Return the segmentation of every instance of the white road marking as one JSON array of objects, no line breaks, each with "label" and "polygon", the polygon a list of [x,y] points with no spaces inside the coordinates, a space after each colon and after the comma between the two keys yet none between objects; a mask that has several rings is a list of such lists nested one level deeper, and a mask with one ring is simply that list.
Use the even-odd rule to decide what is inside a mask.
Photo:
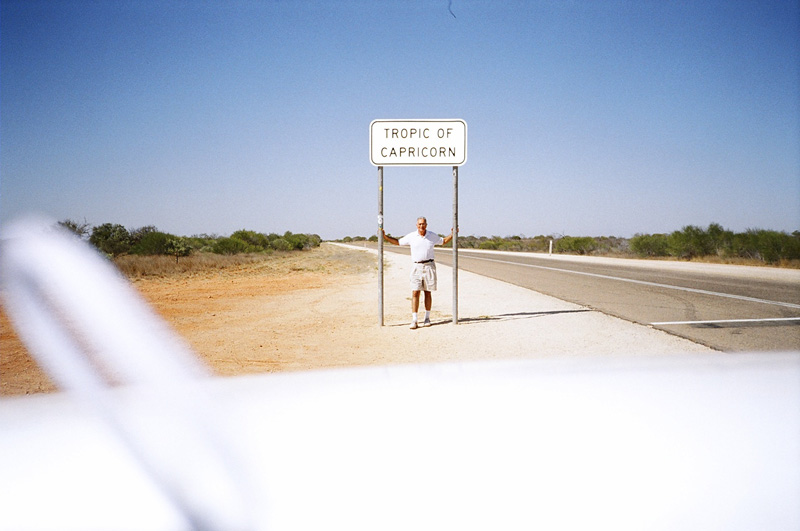
[{"label": "white road marking", "polygon": [[478,257],[471,255],[467,255],[470,259],[490,261],[508,264],[542,269],[575,274],[593,277],[613,280],[654,287],[677,290],[701,294],[721,297],[753,302],[780,306],[797,309],[800,309],[800,304],[791,303],[779,301],[774,301],[738,295],[685,287],[638,280],[599,274],[584,272],[531,264]]},{"label": "white road marking", "polygon": [[713,324],[732,323],[748,323],[765,322],[788,321],[800,321],[800,317],[790,317],[786,318],[771,318],[749,319],[714,320],[682,321],[660,322],[649,323],[654,326],[675,325]]}]

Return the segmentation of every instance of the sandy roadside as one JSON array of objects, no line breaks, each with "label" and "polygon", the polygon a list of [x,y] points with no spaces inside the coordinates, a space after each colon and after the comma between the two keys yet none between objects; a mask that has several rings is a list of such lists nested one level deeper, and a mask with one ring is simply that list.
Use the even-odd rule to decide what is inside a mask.
[{"label": "sandy roadside", "polygon": [[376,252],[327,244],[327,254],[337,248],[351,255],[348,260],[367,260],[370,267],[355,274],[338,274],[333,278],[321,279],[319,286],[282,293],[267,293],[240,300],[211,318],[199,316],[200,322],[190,324],[174,318],[171,322],[219,374],[229,375],[256,372],[296,371],[338,367],[494,359],[534,358],[554,356],[643,355],[709,352],[707,348],[653,329],[618,319],[512,285],[465,272],[459,274],[459,325],[452,325],[452,272],[450,267],[439,266],[439,289],[435,294],[431,328],[409,330],[410,296],[407,279],[409,265],[406,257],[386,255],[384,278],[384,327],[379,326],[377,259]]},{"label": "sandy roadside", "polygon": [[[459,325],[452,325],[452,269],[439,264],[439,290],[435,293],[431,327],[409,330],[410,296],[407,279],[409,265],[407,257],[385,253],[384,290],[384,327],[379,326],[377,255],[375,251],[326,243],[320,249],[291,258],[278,259],[256,266],[206,274],[137,280],[132,285],[218,375],[225,376],[268,372],[299,371],[336,367],[520,358],[675,354],[710,351],[704,346],[519,287],[463,271],[459,272]],[[0,394],[9,395],[52,391],[54,387],[35,365],[13,335],[5,318],[0,321],[3,358],[0,362]]]}]

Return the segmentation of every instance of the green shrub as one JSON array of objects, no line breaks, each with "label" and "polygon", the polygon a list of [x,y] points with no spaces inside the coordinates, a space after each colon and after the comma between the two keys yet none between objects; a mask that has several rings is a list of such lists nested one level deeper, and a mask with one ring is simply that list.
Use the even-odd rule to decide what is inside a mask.
[{"label": "green shrub", "polygon": [[640,257],[660,257],[668,255],[668,239],[666,235],[662,234],[647,235],[645,234],[636,234],[630,241],[630,249]]},{"label": "green shrub", "polygon": [[93,245],[99,250],[109,256],[114,257],[127,253],[131,247],[131,238],[129,232],[124,226],[117,224],[106,223],[93,228],[89,241]]},{"label": "green shrub", "polygon": [[713,254],[715,247],[707,232],[699,227],[690,225],[684,227],[679,231],[675,231],[668,236],[668,247],[670,255],[680,258],[691,259],[691,258]]},{"label": "green shrub", "polygon": [[263,234],[248,230],[240,230],[233,233],[231,237],[242,241],[255,248],[262,250],[267,250],[270,246],[268,238]]},{"label": "green shrub", "polygon": [[717,223],[711,223],[706,230],[691,224],[666,236],[659,234],[651,235],[637,234],[630,241],[630,249],[640,256],[671,256],[687,259],[709,256],[719,256],[763,261],[772,264],[785,260],[800,260],[800,232],[796,231],[791,235],[783,232],[755,229],[749,229],[743,233],[735,233],[725,229]]},{"label": "green shrub", "polygon": [[800,233],[796,232],[792,235],[783,232],[755,229],[749,229],[744,233],[734,235],[733,250],[737,256],[758,259],[771,264],[777,263],[781,260],[793,260],[800,259]]},{"label": "green shrub", "polygon": [[132,245],[130,252],[132,254],[143,255],[159,255],[168,254],[165,249],[170,238],[174,238],[174,236],[166,233],[158,232],[148,232],[139,237],[138,241]]},{"label": "green shrub", "polygon": [[577,237],[565,236],[556,241],[555,248],[556,252],[573,253],[583,255],[591,253],[597,246],[594,238],[590,237]]},{"label": "green shrub", "polygon": [[219,238],[218,236],[213,236],[205,234],[197,235],[189,237],[185,237],[185,240],[190,247],[195,251],[206,252],[212,252],[213,246]]},{"label": "green shrub", "polygon": [[185,238],[170,236],[167,240],[164,249],[164,254],[170,255],[175,257],[177,264],[179,257],[189,256],[193,250]]},{"label": "green shrub", "polygon": [[304,234],[294,234],[289,231],[287,231],[282,238],[289,243],[291,249],[298,250],[302,250],[305,246],[307,239]]},{"label": "green shrub", "polygon": [[140,242],[143,238],[149,234],[158,232],[157,227],[150,225],[134,229],[129,230],[131,246],[134,246]]},{"label": "green shrub", "polygon": [[[291,249],[296,250],[302,250],[317,247],[321,244],[321,238],[315,234],[311,235],[307,234],[294,234],[288,230],[284,235],[282,239],[289,243]],[[350,241],[362,241],[366,239],[358,236],[349,240]],[[274,248],[274,242],[271,243]]]},{"label": "green shrub", "polygon": [[625,253],[628,253],[630,249],[629,239],[612,236],[602,236],[594,238],[595,242],[595,248],[593,254]]},{"label": "green shrub", "polygon": [[274,249],[278,251],[288,251],[293,249],[292,243],[283,238],[278,238],[270,242],[270,246]]},{"label": "green shrub", "polygon": [[241,253],[248,253],[262,251],[262,249],[252,246],[245,242],[237,238],[229,237],[222,237],[217,240],[212,247],[212,252],[218,254],[231,255]]},{"label": "green shrub", "polygon": [[733,240],[734,236],[733,232],[725,229],[719,224],[715,223],[711,223],[706,231],[713,253],[719,256],[732,255]]}]

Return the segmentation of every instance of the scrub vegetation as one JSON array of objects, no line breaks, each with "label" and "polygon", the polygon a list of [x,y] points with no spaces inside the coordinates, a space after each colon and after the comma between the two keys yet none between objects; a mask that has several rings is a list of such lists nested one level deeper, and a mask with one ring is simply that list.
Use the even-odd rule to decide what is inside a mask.
[{"label": "scrub vegetation", "polygon": [[261,260],[275,252],[302,251],[320,246],[321,238],[315,234],[295,234],[289,231],[282,234],[273,233],[265,234],[250,230],[239,230],[228,236],[208,235],[204,234],[187,237],[161,232],[154,225],[128,229],[121,224],[108,223],[92,226],[86,222],[80,223],[70,219],[58,222],[60,226],[67,229],[83,240],[87,241],[116,264],[123,273],[130,277],[167,274],[177,272],[227,268]]},{"label": "scrub vegetation", "polygon": [[[507,236],[458,236],[459,248],[525,252],[551,252],[565,254],[705,261],[800,268],[800,230],[790,233],[753,228],[737,234],[715,222],[705,228],[689,225],[670,233],[637,234],[631,238],[608,236],[599,237],[556,235],[528,237],[523,235]],[[242,229],[227,236],[201,234],[187,237],[162,232],[152,225],[129,230],[120,224],[106,223],[96,226],[67,219],[58,223],[82,239],[87,240],[128,274],[135,275],[158,274],[166,268],[185,270],[217,268],[260,260],[274,252],[300,251],[319,247],[322,240],[317,234],[265,233]],[[377,242],[377,235],[368,238],[359,236],[341,238],[340,242]],[[171,259],[174,265],[165,266]]]},{"label": "scrub vegetation", "polygon": [[692,259],[710,257],[741,259],[759,261],[769,264],[774,264],[800,261],[800,231],[795,231],[791,234],[768,230],[750,229],[742,233],[735,233],[725,229],[719,224],[713,223],[706,229],[690,225],[669,234],[638,234],[630,240],[630,249],[640,257],[670,257],[682,259]]},{"label": "scrub vegetation", "polygon": [[[739,233],[724,229],[720,224],[712,223],[706,228],[690,225],[667,234],[637,234],[631,238],[608,236],[596,237],[557,235],[528,237],[524,236],[458,236],[458,248],[529,252],[549,252],[551,243],[553,253],[584,255],[686,260],[757,265],[776,265],[786,267],[800,268],[800,230],[790,233],[759,229],[752,229]],[[347,237],[339,241],[347,242],[368,241],[377,242],[377,235],[369,238],[359,237]]]}]

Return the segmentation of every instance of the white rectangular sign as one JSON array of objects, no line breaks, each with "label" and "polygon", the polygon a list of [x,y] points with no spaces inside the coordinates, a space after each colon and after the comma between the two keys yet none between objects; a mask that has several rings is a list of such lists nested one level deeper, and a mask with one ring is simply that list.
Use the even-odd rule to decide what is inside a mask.
[{"label": "white rectangular sign", "polygon": [[467,157],[467,126],[464,120],[456,119],[449,120],[441,119],[421,120],[373,120],[370,125],[370,162],[376,166],[395,166],[399,165],[412,166],[459,166],[465,164]]}]

